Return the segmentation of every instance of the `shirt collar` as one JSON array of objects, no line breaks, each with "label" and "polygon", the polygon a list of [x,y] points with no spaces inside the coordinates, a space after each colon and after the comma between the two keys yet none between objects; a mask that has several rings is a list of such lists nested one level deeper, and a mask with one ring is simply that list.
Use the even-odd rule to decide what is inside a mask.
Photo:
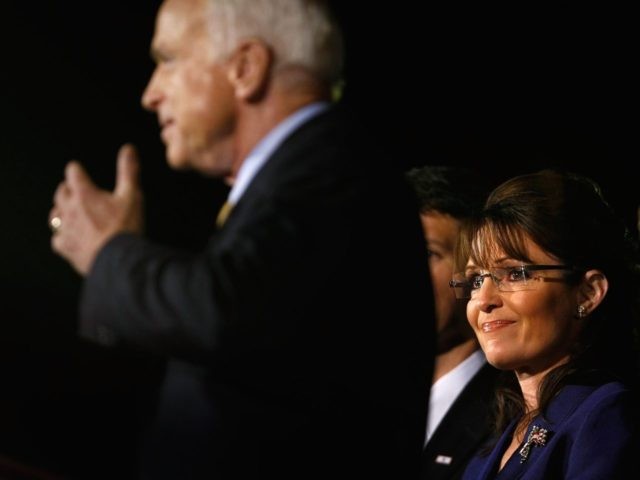
[{"label": "shirt collar", "polygon": [[293,131],[303,124],[324,111],[329,108],[329,103],[325,102],[315,102],[304,107],[298,110],[283,120],[264,137],[258,143],[244,160],[241,165],[233,185],[229,193],[227,201],[235,205],[240,199],[257,173],[266,163],[273,153]]}]

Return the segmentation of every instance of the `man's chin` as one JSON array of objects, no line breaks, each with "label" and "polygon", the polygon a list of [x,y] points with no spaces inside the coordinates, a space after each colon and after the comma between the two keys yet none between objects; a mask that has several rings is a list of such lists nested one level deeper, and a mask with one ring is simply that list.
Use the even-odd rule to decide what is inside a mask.
[{"label": "man's chin", "polygon": [[166,151],[166,155],[167,163],[169,167],[175,170],[186,170],[190,168],[190,163],[188,159],[185,155],[176,153],[171,151],[170,147],[167,147]]},{"label": "man's chin", "polygon": [[212,148],[208,150],[200,149],[201,150],[190,149],[172,148],[170,144],[166,146],[166,155],[167,163],[172,170],[193,170],[201,174],[209,177],[222,178],[228,184],[233,184],[233,173],[231,157],[226,150]]}]

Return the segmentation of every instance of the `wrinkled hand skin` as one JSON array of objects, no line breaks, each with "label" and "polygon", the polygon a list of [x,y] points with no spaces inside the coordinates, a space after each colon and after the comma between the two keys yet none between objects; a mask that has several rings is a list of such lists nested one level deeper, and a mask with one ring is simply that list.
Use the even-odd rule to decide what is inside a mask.
[{"label": "wrinkled hand skin", "polygon": [[122,232],[142,233],[143,219],[143,197],[139,184],[139,162],[133,145],[125,144],[120,148],[117,159],[116,180],[115,188],[112,192],[98,188],[93,182],[83,167],[76,161],[69,162],[65,168],[65,177],[56,190],[48,219],[58,216],[62,221],[62,225],[51,238],[52,250],[68,261],[79,274],[86,275],[90,270],[100,249],[114,236]]}]

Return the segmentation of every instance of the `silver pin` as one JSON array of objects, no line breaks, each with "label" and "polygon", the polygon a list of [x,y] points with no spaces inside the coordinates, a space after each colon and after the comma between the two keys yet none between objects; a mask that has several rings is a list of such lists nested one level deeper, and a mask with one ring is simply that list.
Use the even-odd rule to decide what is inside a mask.
[{"label": "silver pin", "polygon": [[545,446],[547,438],[548,430],[534,425],[532,429],[527,438],[527,440],[519,452],[521,458],[520,463],[524,463],[527,459],[529,455],[532,446]]}]

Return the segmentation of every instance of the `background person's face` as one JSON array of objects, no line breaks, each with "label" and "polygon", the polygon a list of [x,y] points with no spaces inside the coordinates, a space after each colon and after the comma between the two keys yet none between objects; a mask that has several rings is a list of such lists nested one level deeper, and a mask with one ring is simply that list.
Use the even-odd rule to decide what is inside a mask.
[{"label": "background person's face", "polygon": [[207,30],[206,15],[206,2],[202,0],[167,0],[159,11],[152,46],[157,65],[143,96],[142,102],[145,108],[157,113],[162,130],[161,137],[165,144],[168,163],[175,169],[191,168],[218,176],[227,175],[231,167],[230,148],[235,119],[234,110],[234,91],[228,80],[223,61],[215,61],[215,47]]},{"label": "background person's face", "polygon": [[[432,280],[435,301],[437,330],[441,332],[448,324],[452,322],[456,314],[460,314],[460,309],[453,290],[449,285],[453,272],[453,251],[455,242],[459,232],[460,222],[452,216],[433,211],[421,215],[421,219],[429,253],[429,267]],[[464,309],[461,314],[464,316]]]}]

